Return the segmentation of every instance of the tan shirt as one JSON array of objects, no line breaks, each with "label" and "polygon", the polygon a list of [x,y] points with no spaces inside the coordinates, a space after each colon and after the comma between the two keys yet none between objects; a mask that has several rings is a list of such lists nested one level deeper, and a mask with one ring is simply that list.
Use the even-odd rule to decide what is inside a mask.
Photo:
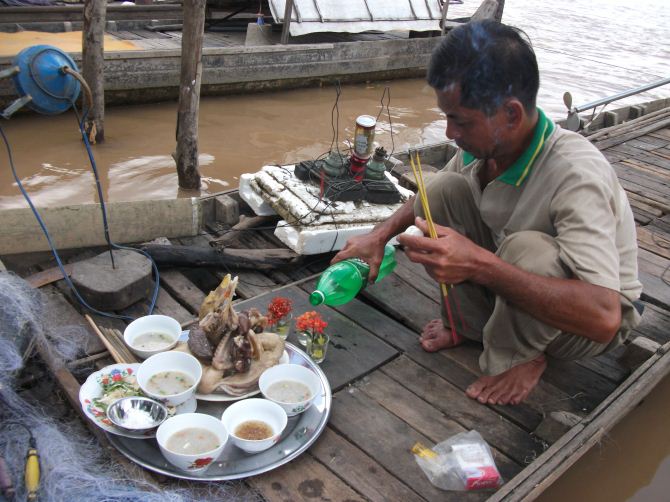
[{"label": "tan shirt", "polygon": [[511,184],[498,178],[489,183],[482,192],[477,174],[485,162],[477,159],[464,166],[464,154],[460,150],[444,169],[464,174],[469,181],[475,201],[484,222],[491,230],[495,242],[498,246],[507,235],[524,230],[540,231],[554,237],[560,248],[560,257],[576,277],[589,283],[618,291],[631,301],[640,297],[642,286],[638,279],[636,231],[632,211],[614,170],[598,149],[578,134],[556,127],[547,137],[540,153],[535,158],[530,171],[520,185]]}]

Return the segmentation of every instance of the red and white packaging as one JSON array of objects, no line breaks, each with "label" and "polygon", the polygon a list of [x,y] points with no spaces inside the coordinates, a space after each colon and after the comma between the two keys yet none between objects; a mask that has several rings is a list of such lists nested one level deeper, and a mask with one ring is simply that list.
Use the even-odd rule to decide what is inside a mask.
[{"label": "red and white packaging", "polygon": [[451,445],[452,452],[459,469],[461,478],[464,484],[465,490],[474,490],[496,488],[499,486],[501,479],[492,457],[487,447],[481,443],[475,442],[473,443],[463,443]]}]

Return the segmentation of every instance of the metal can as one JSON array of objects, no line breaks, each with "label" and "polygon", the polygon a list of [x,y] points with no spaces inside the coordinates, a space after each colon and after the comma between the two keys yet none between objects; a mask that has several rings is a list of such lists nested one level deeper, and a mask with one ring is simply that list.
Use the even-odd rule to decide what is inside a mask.
[{"label": "metal can", "polygon": [[376,119],[369,115],[361,115],[356,120],[356,124],[354,138],[354,152],[356,156],[362,160],[368,159],[371,155],[373,150],[375,133]]}]

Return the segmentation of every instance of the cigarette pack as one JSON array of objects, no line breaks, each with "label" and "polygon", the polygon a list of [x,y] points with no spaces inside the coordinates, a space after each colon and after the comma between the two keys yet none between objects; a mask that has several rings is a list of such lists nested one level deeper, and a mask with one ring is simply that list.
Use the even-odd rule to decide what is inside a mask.
[{"label": "cigarette pack", "polygon": [[498,488],[500,481],[500,475],[495,465],[494,461],[487,448],[482,443],[462,443],[451,445],[452,451],[459,468],[459,474],[464,484],[466,490],[474,490],[492,488]]}]

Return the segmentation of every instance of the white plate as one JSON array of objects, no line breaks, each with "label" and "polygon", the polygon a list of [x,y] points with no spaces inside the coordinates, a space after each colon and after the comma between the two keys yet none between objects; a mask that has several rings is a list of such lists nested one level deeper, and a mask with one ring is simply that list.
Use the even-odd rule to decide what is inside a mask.
[{"label": "white plate", "polygon": [[[123,378],[129,375],[136,373],[140,365],[138,362],[133,364],[113,364],[91,374],[83,384],[80,389],[79,396],[80,403],[85,414],[92,422],[102,429],[109,433],[136,439],[143,439],[155,437],[155,430],[150,432],[140,433],[134,433],[122,430],[113,425],[102,408],[94,405],[93,400],[99,398],[103,395],[103,389],[101,383],[105,378]],[[194,412],[197,406],[197,400],[191,399],[176,408],[176,414]]]},{"label": "white plate", "polygon": [[[218,402],[235,401],[247,398],[256,395],[260,393],[260,389],[257,388],[256,390],[243,395],[237,396],[229,395],[231,394],[221,393],[204,394],[196,393],[195,395],[196,399],[213,402]],[[282,355],[277,364],[285,364],[289,362],[289,355],[285,349]]]}]

